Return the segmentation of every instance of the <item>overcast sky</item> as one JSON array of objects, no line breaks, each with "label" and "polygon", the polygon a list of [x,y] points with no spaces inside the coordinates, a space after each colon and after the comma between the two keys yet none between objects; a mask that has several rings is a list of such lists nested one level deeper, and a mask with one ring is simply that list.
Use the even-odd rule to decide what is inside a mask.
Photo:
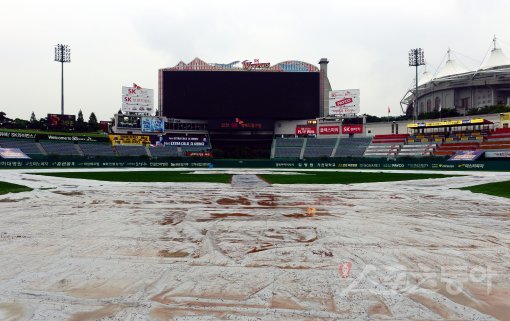
[{"label": "overcast sky", "polygon": [[72,63],[64,65],[65,81],[65,114],[77,114],[81,108],[86,119],[94,111],[99,120],[109,120],[121,106],[121,87],[134,83],[155,90],[155,101],[157,105],[158,69],[176,65],[181,59],[186,63],[197,57],[207,62],[225,63],[254,58],[273,64],[286,60],[300,60],[317,65],[321,57],[329,58],[328,74],[333,89],[359,88],[361,92],[361,113],[385,116],[389,105],[393,116],[401,114],[399,102],[413,82],[414,70],[408,66],[408,49],[420,47],[424,49],[429,71],[434,73],[443,60],[447,49],[451,47],[456,59],[470,69],[476,69],[489,51],[493,35],[497,36],[504,51],[510,57],[510,0],[438,0],[416,1],[410,0],[300,1],[181,0],[103,1],[5,0],[0,11],[0,109],[10,118],[29,119],[32,110],[39,119],[48,113],[60,113],[60,63],[54,62],[54,44],[61,43],[70,45]]}]

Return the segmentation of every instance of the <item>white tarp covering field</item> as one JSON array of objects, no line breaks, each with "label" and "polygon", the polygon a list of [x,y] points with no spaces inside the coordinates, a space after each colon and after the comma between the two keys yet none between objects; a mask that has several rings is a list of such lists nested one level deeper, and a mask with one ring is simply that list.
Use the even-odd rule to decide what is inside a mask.
[{"label": "white tarp covering field", "polygon": [[[346,185],[268,185],[252,176],[235,176],[233,184],[191,183],[125,183],[70,179],[31,175],[29,170],[1,170],[0,180],[33,187],[33,192],[0,195],[0,320],[368,320],[510,320],[510,200],[453,188],[510,179],[510,173],[469,173],[465,176],[411,181]],[[258,173],[262,171],[231,170],[239,174]],[[310,207],[316,210],[314,216],[307,216]]]}]

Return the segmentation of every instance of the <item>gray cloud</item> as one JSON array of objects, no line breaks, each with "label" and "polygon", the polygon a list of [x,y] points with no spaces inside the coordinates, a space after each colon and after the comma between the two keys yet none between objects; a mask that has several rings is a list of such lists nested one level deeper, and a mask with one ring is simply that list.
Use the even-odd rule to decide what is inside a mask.
[{"label": "gray cloud", "polygon": [[274,63],[291,59],[301,60],[316,64],[321,57],[330,59],[329,76],[334,89],[361,88],[361,112],[384,116],[389,105],[396,115],[400,100],[414,78],[414,72],[407,64],[407,51],[418,46],[425,50],[429,71],[436,71],[449,45],[461,63],[475,69],[488,51],[494,33],[503,40],[502,46],[510,56],[510,30],[507,26],[507,16],[510,11],[510,3],[504,0],[480,1],[473,0],[425,1],[394,0],[336,1],[263,1],[251,2],[227,0],[203,1],[194,0],[180,1],[43,1],[29,0],[4,3],[0,16],[1,65],[0,92],[2,99],[0,107],[10,117],[28,118],[33,110],[38,117],[60,110],[60,67],[53,59],[53,45],[62,42],[72,46],[72,63],[65,66],[66,112],[76,114],[81,108],[86,116],[95,111],[100,119],[108,119],[119,109],[121,86],[136,82],[145,87],[157,89],[157,70],[199,57],[208,62],[229,62],[236,60],[259,58]]}]

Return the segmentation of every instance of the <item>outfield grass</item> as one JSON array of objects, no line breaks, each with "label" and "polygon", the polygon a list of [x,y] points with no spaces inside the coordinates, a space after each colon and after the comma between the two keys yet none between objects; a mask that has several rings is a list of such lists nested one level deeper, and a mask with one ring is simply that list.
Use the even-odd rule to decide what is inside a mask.
[{"label": "outfield grass", "polygon": [[131,182],[200,182],[223,183],[230,183],[232,174],[189,174],[189,171],[134,171],[130,172],[126,171],[127,172],[64,172],[42,173],[35,173],[33,174],[48,176],[83,179],[88,179],[104,181]]},{"label": "outfield grass", "polygon": [[0,195],[6,194],[9,193],[16,193],[21,192],[30,191],[33,189],[22,185],[20,185],[4,182],[0,182]]},{"label": "outfield grass", "polygon": [[452,176],[453,175],[433,174],[398,173],[359,172],[319,172],[300,172],[297,174],[282,175],[284,174],[265,174],[258,176],[269,183],[282,184],[344,184],[361,183],[382,182],[395,181],[412,180],[434,178],[443,178]]},{"label": "outfield grass", "polygon": [[490,195],[498,196],[503,197],[510,198],[510,181],[505,181],[501,182],[491,183],[486,184],[471,186],[460,188],[462,190],[468,190],[474,193],[482,193]]}]

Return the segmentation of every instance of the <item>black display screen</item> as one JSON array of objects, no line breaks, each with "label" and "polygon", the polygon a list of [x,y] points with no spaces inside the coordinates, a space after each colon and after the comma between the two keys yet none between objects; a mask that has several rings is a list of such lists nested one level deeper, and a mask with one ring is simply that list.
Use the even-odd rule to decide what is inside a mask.
[{"label": "black display screen", "polygon": [[162,109],[164,116],[173,118],[196,119],[244,118],[249,119],[312,119],[319,116],[320,86],[320,74],[316,72],[256,72],[234,71],[163,71],[162,88]]}]

